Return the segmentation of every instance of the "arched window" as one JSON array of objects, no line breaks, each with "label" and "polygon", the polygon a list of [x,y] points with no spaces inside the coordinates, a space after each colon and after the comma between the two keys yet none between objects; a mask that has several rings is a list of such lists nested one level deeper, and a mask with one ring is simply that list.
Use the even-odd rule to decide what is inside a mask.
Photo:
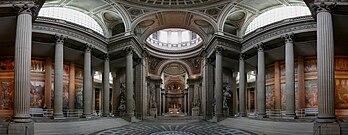
[{"label": "arched window", "polygon": [[89,28],[103,35],[103,31],[99,24],[91,17],[81,12],[71,9],[59,7],[47,7],[41,9],[38,16],[46,17],[64,20]]},{"label": "arched window", "polygon": [[296,17],[303,16],[311,15],[310,10],[309,11],[308,7],[302,6],[288,6],[286,7],[282,7],[273,9],[265,12],[258,16],[250,23],[246,29],[245,34],[247,34],[259,28],[275,22],[277,22],[288,18],[292,18]]}]

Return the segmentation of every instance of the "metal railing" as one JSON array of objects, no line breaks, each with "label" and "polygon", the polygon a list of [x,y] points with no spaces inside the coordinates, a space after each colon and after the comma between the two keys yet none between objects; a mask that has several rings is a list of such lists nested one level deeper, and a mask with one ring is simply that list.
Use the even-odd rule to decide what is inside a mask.
[{"label": "metal railing", "polygon": [[[314,130],[313,135],[320,135],[325,134],[323,135],[327,134],[327,124],[319,124],[319,126]],[[325,126],[322,126],[323,125]]]}]

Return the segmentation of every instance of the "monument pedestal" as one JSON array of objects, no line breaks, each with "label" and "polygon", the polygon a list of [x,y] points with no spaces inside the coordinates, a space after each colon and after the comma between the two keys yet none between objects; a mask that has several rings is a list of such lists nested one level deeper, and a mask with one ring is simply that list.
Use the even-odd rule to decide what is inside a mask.
[{"label": "monument pedestal", "polygon": [[150,116],[152,116],[156,117],[157,115],[157,108],[151,108],[150,111]]},{"label": "monument pedestal", "polygon": [[224,108],[223,111],[224,116],[230,116],[229,113],[229,109],[228,108]]},{"label": "monument pedestal", "polygon": [[195,107],[193,108],[192,109],[192,116],[199,116],[199,107]]},{"label": "monument pedestal", "polygon": [[17,123],[11,122],[10,124],[9,122],[8,133],[8,134],[12,135],[16,134],[17,135],[34,135],[34,124],[33,122],[25,123]]}]

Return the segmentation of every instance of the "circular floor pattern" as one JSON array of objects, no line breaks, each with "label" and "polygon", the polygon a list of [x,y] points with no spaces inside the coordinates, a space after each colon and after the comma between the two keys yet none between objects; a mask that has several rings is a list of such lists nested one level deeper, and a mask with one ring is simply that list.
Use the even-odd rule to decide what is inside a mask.
[{"label": "circular floor pattern", "polygon": [[229,128],[213,123],[204,121],[194,122],[170,122],[156,121],[152,121],[150,122],[143,122],[133,123],[129,125],[121,127],[108,129],[93,133],[92,135],[147,135],[257,135],[254,133],[242,130]]}]

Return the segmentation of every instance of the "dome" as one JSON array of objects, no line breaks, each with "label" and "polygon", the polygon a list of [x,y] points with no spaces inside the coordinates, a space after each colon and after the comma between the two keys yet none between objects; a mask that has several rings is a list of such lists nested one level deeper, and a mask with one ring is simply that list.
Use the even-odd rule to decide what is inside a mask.
[{"label": "dome", "polygon": [[146,40],[150,45],[156,48],[164,50],[184,50],[192,48],[198,45],[202,42],[202,38],[197,34],[189,30],[176,28],[172,28],[168,29],[165,29],[155,32],[149,36]]},{"label": "dome", "polygon": [[311,15],[311,13],[308,8],[309,7],[301,6],[285,6],[287,7],[282,7],[273,9],[265,12],[258,16],[250,23],[246,29],[245,34],[247,34],[259,28],[270,24],[276,22],[289,18],[295,18],[295,17]]}]

